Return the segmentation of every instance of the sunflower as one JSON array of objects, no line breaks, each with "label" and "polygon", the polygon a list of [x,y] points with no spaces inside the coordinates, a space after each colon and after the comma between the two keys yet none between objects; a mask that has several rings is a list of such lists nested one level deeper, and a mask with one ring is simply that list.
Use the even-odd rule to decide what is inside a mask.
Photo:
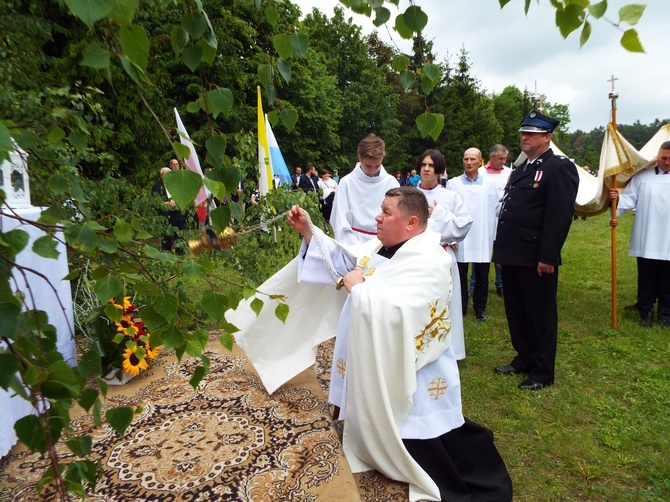
[{"label": "sunflower", "polygon": [[145,341],[146,358],[150,360],[153,360],[158,355],[159,349],[158,347],[151,347],[149,343]]},{"label": "sunflower", "polygon": [[123,298],[123,305],[119,305],[115,300],[114,298],[110,299],[109,302],[116,308],[124,311],[124,313],[130,313],[134,310],[134,306],[130,300],[130,297],[127,296]]},{"label": "sunflower", "polygon": [[123,355],[124,360],[122,365],[124,372],[128,373],[134,376],[138,376],[141,371],[148,369],[148,364],[146,358],[140,359],[135,355],[138,347],[136,345],[132,348],[127,348]]},{"label": "sunflower", "polygon": [[131,336],[135,334],[137,330],[135,322],[133,316],[128,314],[129,315],[123,315],[119,321],[114,322],[117,328],[117,332],[121,332],[125,335],[129,335]]}]

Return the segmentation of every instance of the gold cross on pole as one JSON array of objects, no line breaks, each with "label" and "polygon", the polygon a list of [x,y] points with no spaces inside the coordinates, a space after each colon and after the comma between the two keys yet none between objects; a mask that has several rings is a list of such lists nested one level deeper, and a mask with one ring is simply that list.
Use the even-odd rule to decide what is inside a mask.
[{"label": "gold cross on pole", "polygon": [[607,81],[611,83],[612,89],[611,89],[613,93],[615,90],[615,81],[616,81],[619,79],[613,75],[611,75],[611,78],[607,80]]}]

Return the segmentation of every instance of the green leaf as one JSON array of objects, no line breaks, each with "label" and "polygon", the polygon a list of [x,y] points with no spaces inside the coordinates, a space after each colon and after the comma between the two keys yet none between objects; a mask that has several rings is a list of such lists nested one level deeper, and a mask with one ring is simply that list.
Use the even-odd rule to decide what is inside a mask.
[{"label": "green leaf", "polygon": [[66,240],[70,246],[83,252],[90,252],[97,248],[99,244],[99,237],[91,227],[87,225],[82,226],[78,225],[72,225],[67,227],[64,233]]},{"label": "green leaf", "polygon": [[158,295],[160,291],[158,287],[152,283],[147,281],[134,282],[133,287],[136,292],[144,296],[154,296]]},{"label": "green leaf", "polygon": [[402,14],[398,14],[395,19],[395,23],[394,28],[402,38],[407,40],[412,39],[414,33],[411,28],[409,28],[405,22],[404,15]]},{"label": "green leaf", "polygon": [[214,292],[210,292],[203,295],[200,304],[205,311],[214,321],[219,322],[223,318],[228,306],[228,300],[226,296]]},{"label": "green leaf", "polygon": [[171,321],[176,314],[178,306],[178,300],[176,296],[170,293],[163,293],[158,295],[151,304],[152,308],[169,322]]},{"label": "green leaf", "polygon": [[167,349],[174,348],[178,347],[183,344],[184,340],[183,334],[179,330],[173,326],[170,326],[161,333],[161,338],[163,346]]},{"label": "green leaf", "polygon": [[144,70],[138,64],[131,60],[125,55],[121,55],[119,58],[126,72],[140,87],[144,84],[149,84],[150,82]]},{"label": "green leaf", "polygon": [[414,32],[417,33],[421,32],[425,27],[428,21],[428,17],[422,10],[419,6],[409,6],[403,15],[403,19],[406,26]]},{"label": "green leaf", "polygon": [[205,39],[200,39],[197,44],[202,50],[202,61],[203,61],[209,64],[212,64],[217,54],[216,47],[212,47],[209,43],[207,43]]},{"label": "green leaf", "polygon": [[11,135],[8,129],[4,124],[0,123],[0,158],[9,159],[8,151],[9,153],[13,149],[13,145],[11,139]]},{"label": "green leaf", "polygon": [[416,75],[413,71],[402,70],[399,75],[400,82],[404,89],[407,90],[412,86],[416,79]]},{"label": "green leaf", "polygon": [[78,404],[87,412],[89,412],[91,407],[95,404],[98,399],[99,394],[97,390],[92,388],[85,388],[77,399]]},{"label": "green leaf", "polygon": [[591,24],[587,21],[585,21],[584,24],[580,37],[580,47],[581,47],[587,42],[590,37],[591,33]]},{"label": "green leaf", "polygon": [[273,45],[276,51],[282,59],[287,59],[291,57],[294,53],[294,49],[291,40],[291,36],[287,34],[277,34],[273,39]]},{"label": "green leaf", "polygon": [[61,141],[65,136],[65,131],[61,128],[57,126],[50,131],[48,135],[48,139],[50,143],[56,143]]},{"label": "green leaf", "polygon": [[429,95],[435,87],[436,83],[434,82],[424,75],[422,75],[420,83],[422,92],[427,95]]},{"label": "green leaf", "polygon": [[437,138],[441,132],[444,126],[444,115],[431,113],[426,112],[416,118],[416,124],[421,133],[423,139],[424,138],[430,135],[435,141]]},{"label": "green leaf", "polygon": [[225,205],[220,205],[216,208],[210,212],[210,219],[214,228],[217,233],[219,233],[225,229],[228,225],[230,221],[231,217],[231,210],[228,203]]},{"label": "green leaf", "polygon": [[127,26],[129,27],[122,26],[119,32],[119,38],[122,51],[129,59],[140,67],[144,71],[146,71],[149,55],[149,42],[147,34],[144,28],[138,25]]},{"label": "green leaf", "polygon": [[202,379],[205,375],[205,369],[204,367],[199,365],[194,369],[193,374],[189,382],[193,389],[196,389],[198,385]]},{"label": "green leaf", "polygon": [[594,4],[588,6],[589,13],[597,19],[600,19],[605,13],[607,9],[607,0],[602,0],[601,2]]},{"label": "green leaf", "polygon": [[390,18],[391,14],[389,10],[383,7],[376,10],[376,16],[373,22],[373,24],[377,27],[381,26],[387,22]]},{"label": "green leaf", "polygon": [[80,357],[76,365],[80,375],[84,378],[99,376],[102,374],[102,366],[100,354],[94,350],[90,350]]},{"label": "green leaf", "polygon": [[291,66],[290,62],[286,61],[282,59],[276,61],[279,72],[288,85],[290,83],[291,73],[292,73]]},{"label": "green leaf", "polygon": [[175,26],[171,32],[171,43],[175,56],[179,57],[184,49],[187,45],[190,38],[186,30],[180,26]]},{"label": "green leaf", "polygon": [[410,59],[406,55],[400,54],[396,54],[393,58],[392,63],[392,67],[394,71],[399,72],[406,70],[410,63]]},{"label": "green leaf", "polygon": [[107,0],[64,0],[73,15],[79,18],[90,27],[97,21],[108,15],[112,9],[112,4]]},{"label": "green leaf", "polygon": [[106,303],[111,299],[122,293],[123,289],[123,283],[120,278],[114,275],[108,274],[95,282],[94,287],[94,292],[101,303]]},{"label": "green leaf", "polygon": [[219,341],[223,347],[230,351],[232,351],[234,341],[233,336],[229,333],[225,333],[220,336]]},{"label": "green leaf", "polygon": [[47,435],[47,429],[43,427],[38,418],[33,415],[27,415],[16,422],[14,426],[18,439],[28,447],[32,451],[37,451],[41,453],[45,453],[47,449],[46,439]]},{"label": "green leaf", "polygon": [[86,136],[82,133],[74,129],[70,131],[68,136],[68,140],[72,146],[76,149],[81,153],[86,153],[86,149],[88,145],[88,140]]},{"label": "green leaf", "polygon": [[442,72],[440,66],[435,64],[429,63],[423,64],[423,73],[429,80],[435,84],[439,82]]},{"label": "green leaf", "polygon": [[180,142],[172,142],[171,144],[173,148],[177,154],[180,158],[188,158],[190,155],[190,148]]},{"label": "green leaf", "polygon": [[123,406],[125,407],[119,407],[108,410],[105,414],[106,419],[110,425],[118,434],[122,436],[132,421],[134,413],[131,407]]},{"label": "green leaf", "polygon": [[82,59],[81,65],[99,69],[104,68],[108,68],[110,65],[110,57],[107,51],[103,49],[100,45],[95,42],[86,48],[83,60]]},{"label": "green leaf", "polygon": [[306,55],[308,48],[308,37],[301,33],[294,33],[291,37],[291,43],[296,54],[298,58],[302,58]]},{"label": "green leaf", "polygon": [[262,86],[265,88],[271,84],[273,76],[272,66],[267,64],[259,64],[257,72],[258,72],[258,76]]},{"label": "green leaf", "polygon": [[67,179],[63,176],[59,174],[54,174],[48,179],[47,186],[50,191],[56,195],[60,195],[67,192],[69,188],[69,184]]},{"label": "green leaf", "polygon": [[233,94],[228,88],[217,88],[207,93],[207,103],[210,111],[216,120],[220,112],[227,116],[232,108],[233,104]]},{"label": "green leaf", "polygon": [[137,0],[112,0],[112,8],[108,16],[113,20],[116,21],[122,25],[130,25],[132,23],[137,5]]},{"label": "green leaf", "polygon": [[279,119],[289,132],[293,130],[298,119],[298,116],[296,111],[292,109],[284,109],[279,112]]},{"label": "green leaf", "polygon": [[156,248],[146,245],[143,250],[147,257],[161,261],[161,263],[174,263],[178,261],[178,258],[172,253],[158,251]]},{"label": "green leaf", "polygon": [[280,303],[276,306],[275,311],[275,315],[281,322],[285,324],[287,318],[289,313],[289,306],[284,303]]},{"label": "green leaf", "polygon": [[277,25],[277,22],[279,18],[279,13],[276,8],[273,7],[269,5],[265,8],[265,17],[268,22],[274,27],[278,26]]},{"label": "green leaf", "polygon": [[114,236],[121,244],[126,245],[131,244],[133,236],[133,231],[131,225],[123,219],[117,217],[114,228]]},{"label": "green leaf", "polygon": [[206,149],[209,155],[218,160],[222,165],[227,145],[227,141],[225,136],[221,134],[214,134],[205,142]]},{"label": "green leaf", "polygon": [[621,45],[627,50],[631,52],[637,52],[644,53],[645,51],[639,39],[638,34],[636,30],[631,28],[631,29],[625,31],[621,39]]},{"label": "green leaf", "polygon": [[92,448],[92,438],[89,436],[83,436],[79,437],[75,437],[70,439],[65,442],[68,447],[76,456],[81,457],[87,456],[91,454]]},{"label": "green leaf", "polygon": [[187,31],[190,36],[196,38],[200,38],[204,34],[207,29],[207,19],[205,15],[201,12],[197,12],[193,13],[187,13],[182,17],[181,24],[183,28]]},{"label": "green leaf", "polygon": [[[626,22],[631,25],[636,25],[639,21],[643,14],[646,7],[646,5],[633,4],[629,4],[622,7],[619,11],[619,18],[621,22]],[[643,51],[638,51],[632,50],[632,52],[645,52]]]},{"label": "green leaf", "polygon": [[570,34],[581,26],[584,20],[584,8],[576,4],[570,4],[564,9],[557,9],[555,21],[563,38],[567,38]]},{"label": "green leaf", "polygon": [[[0,353],[0,387],[7,389],[18,371],[19,365],[19,359],[13,353]],[[7,324],[4,319],[5,313],[3,309],[4,303],[0,303],[0,329],[5,337],[5,328]],[[17,312],[20,313],[20,307]],[[8,338],[13,338],[13,336],[9,336]]]},{"label": "green leaf", "polygon": [[180,268],[181,272],[185,278],[190,279],[198,280],[202,279],[206,276],[204,268],[200,265],[192,261],[186,261],[182,263]]},{"label": "green leaf", "polygon": [[14,229],[1,235],[2,239],[5,242],[0,241],[0,251],[8,256],[13,257],[19,254],[24,249],[25,249],[29,241],[29,235],[26,231],[19,229]]},{"label": "green leaf", "polygon": [[256,297],[250,302],[250,307],[254,313],[258,316],[260,313],[264,304],[264,302],[258,298]]},{"label": "green leaf", "polygon": [[202,60],[203,54],[203,49],[196,45],[190,45],[192,46],[185,47],[182,52],[182,60],[193,73],[196,70]]},{"label": "green leaf", "polygon": [[60,253],[57,249],[58,243],[54,237],[50,235],[44,235],[36,240],[33,244],[32,249],[35,254],[44,258],[57,259]]},{"label": "green leaf", "polygon": [[203,184],[201,175],[187,169],[180,169],[164,174],[163,179],[166,188],[170,193],[174,201],[182,211],[192,205],[194,200]]}]

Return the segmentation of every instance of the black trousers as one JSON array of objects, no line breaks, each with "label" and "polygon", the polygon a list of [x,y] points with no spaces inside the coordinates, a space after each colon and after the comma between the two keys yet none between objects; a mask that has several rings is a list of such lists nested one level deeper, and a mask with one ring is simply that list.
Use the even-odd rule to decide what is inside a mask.
[{"label": "black trousers", "polygon": [[670,317],[670,261],[650,259],[637,257],[638,280],[637,303],[638,310],[641,316],[645,317],[653,312],[655,305],[658,299],[658,317]]},{"label": "black trousers", "polygon": [[[473,273],[475,280],[473,295],[473,307],[475,311],[483,311],[486,309],[488,296],[488,279],[490,263],[473,263]],[[467,312],[468,300],[468,263],[457,262],[461,286],[462,308],[464,316]]]},{"label": "black trousers", "polygon": [[512,482],[507,472],[506,467],[495,446],[492,433],[489,429],[466,419],[464,425],[439,437],[425,440],[411,439],[404,439],[403,443],[412,457],[439,487],[442,502],[508,502],[512,500]]},{"label": "black trousers", "polygon": [[557,344],[557,306],[556,302],[558,278],[558,266],[553,274],[543,274],[540,278],[535,267],[523,267],[502,265],[502,277],[505,288],[504,302],[512,344],[517,353],[511,364],[519,371],[527,373],[532,380],[551,385],[554,381]]}]

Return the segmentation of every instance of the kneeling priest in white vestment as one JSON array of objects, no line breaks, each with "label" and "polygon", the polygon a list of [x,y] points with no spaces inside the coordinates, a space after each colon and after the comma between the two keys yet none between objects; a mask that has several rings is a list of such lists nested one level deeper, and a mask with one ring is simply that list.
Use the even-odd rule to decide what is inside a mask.
[{"label": "kneeling priest in white vestment", "polygon": [[[288,214],[288,223],[305,237],[298,257],[259,288],[265,294],[284,294],[292,309],[285,324],[273,322],[271,309],[264,309],[257,318],[246,302],[225,316],[241,330],[234,336],[256,368],[269,393],[314,362],[317,344],[337,333],[331,378],[330,402],[340,407],[340,419],[344,419],[343,446],[353,473],[376,469],[390,478],[410,484],[410,500],[509,501],[512,496],[512,484],[489,430],[465,419],[462,414],[459,373],[451,342],[451,325],[449,315],[452,257],[440,246],[440,235],[426,230],[429,206],[423,193],[412,186],[388,190],[377,220],[377,239],[352,247],[344,247],[313,226],[297,205]],[[319,304],[319,314],[299,308],[311,305]]]}]

